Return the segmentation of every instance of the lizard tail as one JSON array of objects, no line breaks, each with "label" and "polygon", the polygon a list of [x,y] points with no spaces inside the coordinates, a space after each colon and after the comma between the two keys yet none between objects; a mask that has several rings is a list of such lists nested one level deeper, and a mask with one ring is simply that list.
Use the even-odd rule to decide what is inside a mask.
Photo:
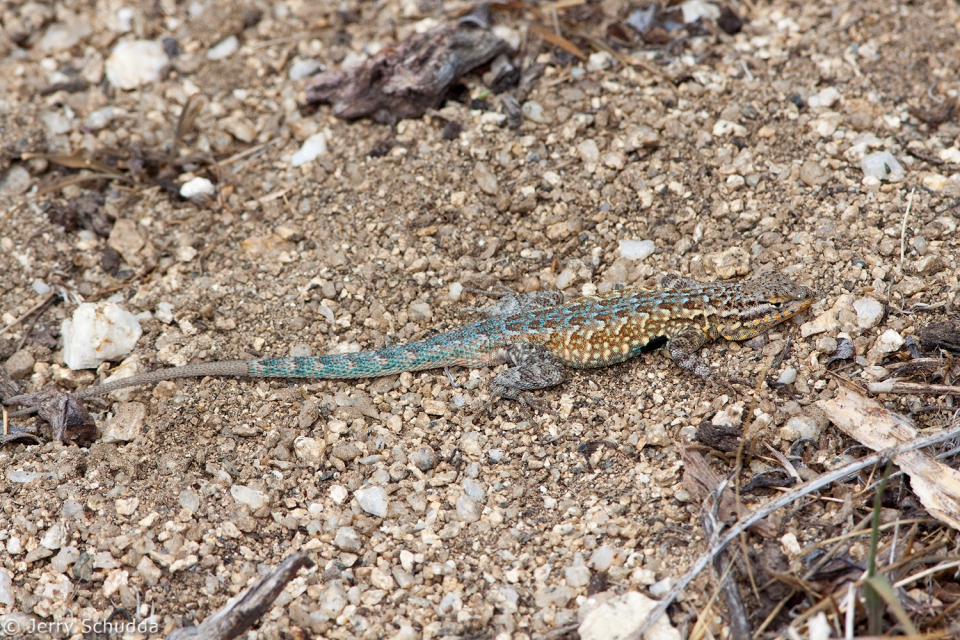
[{"label": "lizard tail", "polygon": [[[117,380],[85,389],[74,394],[79,399],[106,394],[116,390],[128,387],[175,379],[211,376],[250,376],[249,367],[251,361],[243,360],[237,360],[194,364],[171,368],[157,370]],[[8,402],[17,399],[11,397]]]},{"label": "lizard tail", "polygon": [[380,349],[347,354],[335,354],[313,357],[292,357],[263,359],[250,361],[248,375],[252,377],[273,377],[339,379],[353,379],[384,376],[409,371],[416,371],[469,363],[478,360],[470,348],[461,348],[456,344],[433,344],[419,342]]}]

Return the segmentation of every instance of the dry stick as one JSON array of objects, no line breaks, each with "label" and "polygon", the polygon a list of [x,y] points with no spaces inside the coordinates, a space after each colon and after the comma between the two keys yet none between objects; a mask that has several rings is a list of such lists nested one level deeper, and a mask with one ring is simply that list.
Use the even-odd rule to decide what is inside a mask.
[{"label": "dry stick", "polygon": [[261,579],[249,589],[235,602],[230,602],[199,625],[175,630],[167,636],[167,640],[229,640],[242,634],[268,610],[285,586],[294,578],[301,567],[314,565],[306,553],[295,553],[286,557],[276,570]]},{"label": "dry stick", "polygon": [[884,393],[899,394],[916,394],[949,395],[960,394],[960,386],[954,385],[937,385],[917,383],[901,382],[897,380],[870,383],[866,385],[866,391],[872,394],[880,394]]},{"label": "dry stick", "polygon": [[640,640],[653,624],[666,610],[676,598],[690,583],[719,553],[745,530],[771,514],[775,511],[788,505],[800,498],[889,458],[931,446],[960,436],[960,425],[939,433],[912,441],[901,446],[875,453],[838,469],[821,475],[802,486],[780,495],[733,525],[723,536],[713,542],[709,550],[700,556],[693,566],[676,584],[638,629],[625,640]]}]

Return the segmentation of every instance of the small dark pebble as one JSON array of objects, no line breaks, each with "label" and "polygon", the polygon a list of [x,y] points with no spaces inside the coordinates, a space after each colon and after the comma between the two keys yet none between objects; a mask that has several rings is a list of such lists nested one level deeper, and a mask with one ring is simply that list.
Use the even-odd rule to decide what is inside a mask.
[{"label": "small dark pebble", "polygon": [[744,20],[726,5],[721,8],[721,14],[716,24],[727,33],[732,35],[740,32],[744,24]]},{"label": "small dark pebble", "polygon": [[447,122],[442,131],[441,135],[444,140],[453,140],[457,138],[463,130],[463,125],[458,121],[452,120]]},{"label": "small dark pebble", "polygon": [[490,111],[490,104],[487,100],[483,99],[472,99],[469,105],[471,109],[476,109],[486,111]]},{"label": "small dark pebble", "polygon": [[162,39],[162,44],[165,51],[169,57],[176,57],[180,55],[181,49],[177,40],[171,37],[166,37]]},{"label": "small dark pebble", "polygon": [[803,98],[796,94],[794,94],[789,97],[790,101],[797,106],[797,108],[802,110],[805,106],[805,102],[804,102]]}]

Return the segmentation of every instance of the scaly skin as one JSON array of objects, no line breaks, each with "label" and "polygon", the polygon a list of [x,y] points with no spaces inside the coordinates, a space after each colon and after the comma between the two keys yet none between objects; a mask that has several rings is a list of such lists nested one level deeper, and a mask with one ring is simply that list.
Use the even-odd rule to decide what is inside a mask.
[{"label": "scaly skin", "polygon": [[[496,376],[491,385],[492,395],[523,400],[525,391],[557,385],[566,377],[565,368],[595,368],[622,362],[642,352],[664,347],[677,365],[707,380],[714,372],[694,354],[706,343],[715,339],[742,340],[754,337],[806,310],[816,299],[816,293],[776,273],[737,283],[703,282],[667,276],[660,291],[627,289],[550,306],[559,296],[542,292],[519,296],[492,308],[493,317],[413,343],[351,354],[211,362],[154,371],[82,390],[73,395],[81,399],[132,386],[188,377],[233,376],[332,379],[359,379],[459,365],[474,367],[512,363],[514,367]],[[6,398],[5,405],[22,404],[29,396]]]}]

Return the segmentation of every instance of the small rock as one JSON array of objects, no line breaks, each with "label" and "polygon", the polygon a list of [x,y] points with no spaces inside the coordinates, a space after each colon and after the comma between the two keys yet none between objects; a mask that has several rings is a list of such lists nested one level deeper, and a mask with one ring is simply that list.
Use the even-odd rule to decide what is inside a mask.
[{"label": "small rock", "polygon": [[[658,602],[639,593],[631,591],[609,599],[592,610],[583,620],[578,629],[581,640],[624,640],[634,634],[653,609],[657,606]],[[644,640],[680,640],[680,633],[671,626],[668,616],[660,616],[644,636]]]},{"label": "small rock", "polygon": [[495,174],[488,168],[486,164],[482,162],[477,162],[474,168],[474,177],[479,188],[484,192],[491,195],[497,194],[499,189],[498,180]]},{"label": "small rock", "polygon": [[376,486],[370,486],[359,489],[354,492],[354,496],[363,510],[372,515],[382,518],[386,516],[388,507],[388,498],[386,492],[382,487]]},{"label": "small rock", "polygon": [[289,79],[296,81],[313,75],[321,70],[321,66],[316,60],[310,59],[304,59],[296,58],[291,65],[288,74]]},{"label": "small rock", "polygon": [[477,501],[465,494],[459,497],[456,502],[457,519],[465,523],[473,523],[480,519],[481,511],[481,507]]},{"label": "small rock", "polygon": [[22,348],[9,357],[5,363],[4,367],[11,378],[20,379],[29,377],[33,372],[35,360],[28,350]]},{"label": "small rock", "polygon": [[953,146],[944,149],[940,151],[939,156],[940,159],[947,163],[956,164],[960,164],[960,148]]},{"label": "small rock", "polygon": [[741,426],[745,406],[741,401],[732,405],[726,407],[715,414],[711,420],[711,424],[718,427],[729,429],[734,429]]},{"label": "small rock", "polygon": [[238,140],[245,143],[251,143],[256,136],[257,132],[256,128],[248,120],[241,118],[227,118],[221,123],[222,129]]},{"label": "small rock", "polygon": [[147,585],[154,585],[158,584],[162,576],[162,572],[150,558],[146,555],[144,555],[136,566],[137,570]]},{"label": "small rock", "polygon": [[136,511],[140,502],[139,498],[133,497],[134,498],[122,499],[117,499],[115,503],[115,507],[118,515],[125,516],[132,516]]},{"label": "small rock", "polygon": [[319,132],[308,137],[303,143],[300,148],[291,158],[291,165],[294,167],[299,167],[320,157],[327,154],[328,149],[326,136],[323,132]]},{"label": "small rock", "polygon": [[119,43],[112,51],[106,62],[106,74],[109,84],[123,90],[132,90],[146,84],[157,82],[162,78],[170,64],[169,58],[161,42],[153,40],[127,40]]},{"label": "small rock", "polygon": [[120,218],[116,222],[111,230],[107,243],[112,248],[122,255],[125,261],[131,264],[135,264],[136,257],[145,244],[143,237],[140,234],[134,221],[128,218]]},{"label": "small rock", "polygon": [[891,153],[884,151],[874,153],[864,156],[861,162],[861,167],[865,177],[872,177],[884,182],[899,182],[905,178],[905,171],[901,165]]},{"label": "small rock", "polygon": [[31,175],[27,169],[18,164],[14,164],[8,171],[0,183],[0,195],[5,196],[16,196],[25,193],[30,189],[33,180]]},{"label": "small rock", "polygon": [[616,60],[613,55],[606,51],[598,51],[590,54],[586,66],[587,71],[590,72],[612,68],[615,64]]},{"label": "small rock", "polygon": [[424,472],[430,471],[437,465],[438,461],[437,457],[433,449],[427,445],[425,445],[420,447],[420,449],[409,456],[410,461],[419,469]]},{"label": "small rock", "polygon": [[10,573],[7,569],[0,567],[0,603],[9,607],[13,605],[15,601],[15,598],[12,585],[12,578]]},{"label": "small rock", "polygon": [[598,572],[606,572],[612,564],[616,553],[614,549],[608,545],[604,544],[593,552],[588,562],[589,566]]},{"label": "small rock", "polygon": [[539,589],[535,595],[534,599],[536,606],[541,607],[554,606],[558,608],[566,607],[567,603],[577,595],[574,589],[569,586],[561,586],[550,586]]},{"label": "small rock", "polygon": [[333,500],[335,504],[343,504],[349,495],[349,491],[341,485],[334,485],[330,487],[329,494],[331,499]]},{"label": "small rock", "polygon": [[135,316],[114,303],[99,303],[83,303],[75,310],[71,319],[64,319],[61,328],[64,344],[64,362],[73,370],[95,368],[105,361],[120,359],[131,351],[143,332]]},{"label": "small rock", "polygon": [[52,524],[44,533],[40,540],[40,545],[51,550],[56,550],[60,549],[64,541],[65,531],[62,525],[58,524]]},{"label": "small rock", "polygon": [[712,129],[712,135],[715,137],[719,137],[731,135],[742,137],[747,135],[747,131],[745,127],[739,124],[723,119],[719,119],[714,125]]},{"label": "small rock", "polygon": [[673,581],[670,577],[666,577],[655,583],[649,589],[651,595],[658,596],[664,595],[670,591],[673,586]]},{"label": "small rock", "polygon": [[526,101],[521,108],[521,112],[525,118],[537,123],[544,123],[548,122],[543,107],[538,102],[532,101]]},{"label": "small rock", "polygon": [[7,480],[12,483],[19,484],[26,484],[42,477],[40,473],[14,469],[8,469],[6,473]]},{"label": "small rock", "polygon": [[51,53],[68,50],[79,44],[81,40],[91,35],[93,30],[89,20],[85,17],[74,14],[67,9],[59,8],[57,14],[61,17],[61,21],[55,22],[49,26],[38,44],[39,49],[44,52]]},{"label": "small rock", "polygon": [[324,455],[327,445],[325,440],[301,436],[295,439],[293,444],[295,453],[298,460],[307,465],[313,468],[317,468],[322,465]]},{"label": "small rock", "polygon": [[341,585],[339,580],[335,580],[326,588],[320,596],[318,604],[320,611],[328,617],[334,619],[338,617],[348,603],[347,596]]},{"label": "small rock", "polygon": [[119,110],[112,106],[107,106],[90,113],[84,121],[84,127],[92,131],[98,131],[108,126],[113,119],[118,113]]},{"label": "small rock", "polygon": [[714,3],[703,0],[689,0],[681,5],[683,20],[685,24],[690,24],[702,19],[706,21],[716,21],[720,18],[721,14],[719,7]]},{"label": "small rock", "polygon": [[588,585],[590,578],[590,569],[584,565],[581,553],[576,553],[572,565],[564,569],[564,573],[568,586],[575,588],[580,588]]},{"label": "small rock", "polygon": [[721,279],[728,279],[738,276],[744,276],[750,274],[750,254],[742,246],[734,246],[725,251],[710,253],[703,256],[703,266],[707,273]]},{"label": "small rock", "polygon": [[125,402],[118,405],[116,412],[103,426],[101,436],[101,442],[105,443],[128,442],[135,440],[141,434],[146,414],[146,406],[138,402]]},{"label": "small rock", "polygon": [[795,534],[790,531],[782,536],[780,540],[783,551],[791,558],[796,558],[800,556],[803,551]]},{"label": "small rock", "polygon": [[577,145],[577,149],[582,161],[587,165],[594,165],[600,160],[600,154],[598,146],[595,140],[591,139],[585,139]]},{"label": "small rock", "polygon": [[432,309],[429,304],[421,301],[411,303],[408,307],[408,312],[411,321],[418,322],[426,322],[432,320]]},{"label": "small rock", "polygon": [[807,416],[793,416],[780,430],[780,436],[785,440],[792,442],[804,438],[818,440],[820,435],[820,429],[815,420]]},{"label": "small rock", "polygon": [[237,503],[244,504],[248,506],[252,511],[256,511],[268,503],[268,496],[262,492],[243,485],[233,484],[230,489],[231,495]]},{"label": "small rock", "polygon": [[206,56],[208,60],[215,61],[222,60],[234,54],[239,48],[239,40],[235,35],[231,35],[212,47],[208,50]]},{"label": "small rock", "polygon": [[884,314],[884,306],[879,302],[871,298],[862,298],[852,303],[857,315],[857,323],[860,328],[865,329],[871,328],[879,324]]},{"label": "small rock", "polygon": [[867,357],[868,361],[874,363],[878,363],[886,356],[897,351],[904,345],[905,341],[903,337],[896,331],[892,329],[887,329],[877,340],[868,352]]},{"label": "small rock", "polygon": [[809,97],[807,103],[810,108],[830,108],[843,97],[835,87],[825,87],[816,94]]},{"label": "small rock", "polygon": [[61,548],[58,554],[51,559],[51,568],[58,573],[66,573],[75,562],[79,559],[80,555],[79,550],[73,546],[66,546]]},{"label": "small rock", "polygon": [[361,547],[362,541],[360,535],[353,527],[345,526],[338,529],[333,542],[334,546],[345,551],[359,551]]},{"label": "small rock", "polygon": [[828,176],[819,163],[811,160],[807,160],[802,164],[800,171],[800,178],[808,186],[812,187],[820,185],[827,181]]},{"label": "small rock", "polygon": [[200,498],[198,493],[192,488],[188,488],[181,491],[178,497],[178,501],[182,508],[192,513],[196,513],[200,505]]},{"label": "small rock", "polygon": [[630,153],[642,148],[655,148],[659,146],[661,141],[660,134],[649,126],[634,126],[627,130],[624,142],[623,152]]},{"label": "small rock", "polygon": [[179,192],[181,197],[191,200],[201,200],[207,197],[213,197],[216,192],[216,188],[212,182],[208,179],[203,177],[195,177],[182,185]]},{"label": "small rock", "polygon": [[777,385],[787,385],[792,384],[796,381],[798,373],[797,368],[789,367],[782,372],[777,381]]},{"label": "small rock", "polygon": [[361,453],[359,448],[353,442],[341,442],[334,445],[331,450],[331,456],[344,462],[352,461],[357,458]]}]

